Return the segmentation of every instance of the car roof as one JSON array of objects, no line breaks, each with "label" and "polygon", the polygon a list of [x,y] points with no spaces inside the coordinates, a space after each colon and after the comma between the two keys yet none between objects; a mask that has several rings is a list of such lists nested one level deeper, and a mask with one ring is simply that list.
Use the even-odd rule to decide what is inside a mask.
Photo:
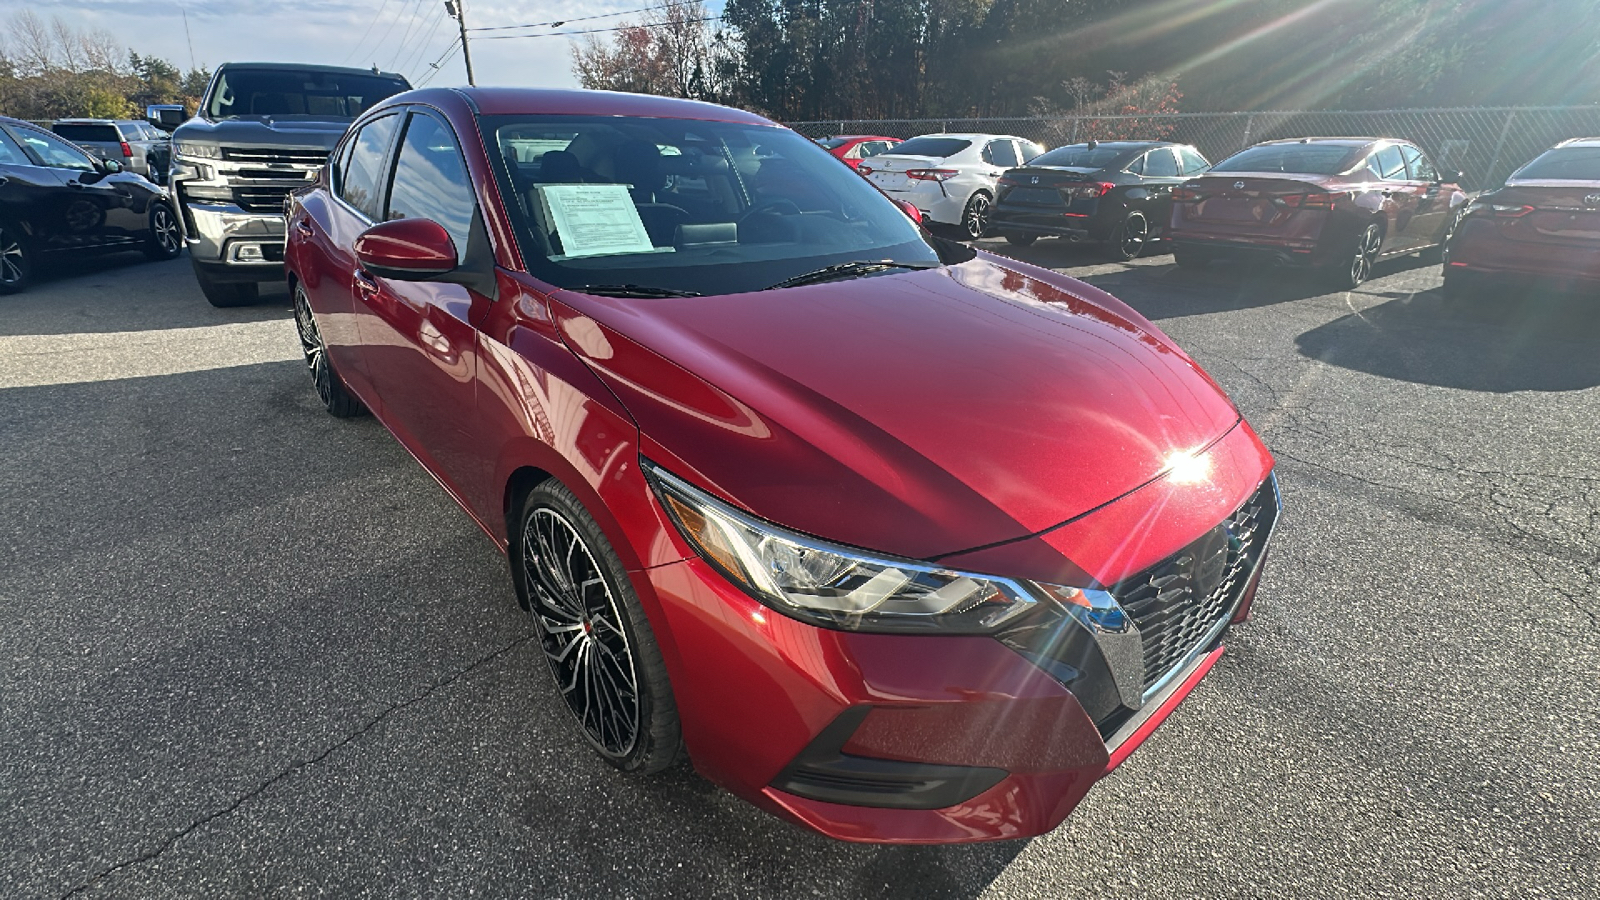
[{"label": "car roof", "polygon": [[1578,147],[1589,148],[1600,147],[1600,137],[1584,137],[1582,138],[1572,138],[1564,140],[1557,144],[1556,147]]},{"label": "car roof", "polygon": [[1038,143],[1028,139],[1019,137],[1015,135],[986,133],[957,133],[941,132],[919,135],[915,137],[950,138],[976,140],[1009,139],[1027,141],[1031,143]]},{"label": "car roof", "polygon": [[[450,89],[466,99],[480,115],[603,115],[644,118],[669,118],[773,126],[777,123],[752,113],[705,102],[660,96],[596,90],[493,87],[467,87]],[[408,101],[409,93],[387,99],[386,104]],[[425,93],[418,91],[418,100]]]},{"label": "car roof", "polygon": [[1281,139],[1261,142],[1253,146],[1305,144],[1357,147],[1383,142],[1410,143],[1399,138],[1368,137],[1303,137],[1297,138]]},{"label": "car roof", "polygon": [[879,135],[847,134],[841,134],[839,135],[833,135],[825,139],[858,140],[891,140],[898,141],[902,139]]},{"label": "car roof", "polygon": [[243,69],[332,73],[386,77],[405,80],[402,74],[394,72],[374,71],[370,68],[361,68],[327,65],[299,63],[253,62],[228,62],[219,65],[218,69],[236,70]]}]

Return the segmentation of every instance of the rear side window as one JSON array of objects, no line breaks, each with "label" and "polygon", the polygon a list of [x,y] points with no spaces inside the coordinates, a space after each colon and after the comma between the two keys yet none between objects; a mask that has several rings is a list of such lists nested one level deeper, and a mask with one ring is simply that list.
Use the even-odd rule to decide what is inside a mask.
[{"label": "rear side window", "polygon": [[33,164],[15,141],[3,131],[0,131],[0,164],[9,165],[31,166]]},{"label": "rear side window", "polygon": [[1001,167],[1014,167],[1020,165],[1014,145],[1010,140],[996,140],[990,142],[983,151],[983,157],[986,162]]},{"label": "rear side window", "polygon": [[893,152],[898,155],[909,155],[924,156],[941,159],[952,156],[970,147],[972,142],[964,139],[927,136],[911,139],[895,147]]},{"label": "rear side window", "polygon": [[1216,173],[1235,172],[1259,172],[1332,175],[1347,171],[1360,157],[1355,155],[1356,149],[1349,146],[1304,144],[1270,144],[1248,148],[1216,164],[1211,171]]},{"label": "rear side window", "polygon": [[1554,148],[1536,158],[1513,175],[1513,179],[1542,180],[1572,180],[1593,181],[1600,180],[1600,147],[1587,146]]},{"label": "rear side window", "polygon": [[1193,148],[1187,147],[1179,147],[1178,152],[1181,162],[1184,175],[1193,175],[1205,172],[1210,168],[1209,162]]},{"label": "rear side window", "polygon": [[379,220],[378,202],[382,177],[381,168],[399,122],[399,115],[386,115],[366,123],[355,136],[342,163],[338,179],[338,195],[348,204],[372,220]]},{"label": "rear side window", "polygon": [[1157,148],[1149,153],[1146,158],[1144,175],[1148,177],[1177,177],[1179,173],[1177,162],[1170,148]]},{"label": "rear side window", "polygon": [[1145,170],[1145,160],[1144,156],[1140,156],[1127,165],[1124,170],[1130,174],[1143,175]]},{"label": "rear side window", "polygon": [[475,209],[473,189],[453,132],[440,121],[426,114],[413,114],[409,120],[397,159],[385,219],[428,218],[442,225],[454,240],[459,255],[465,251],[470,234]]},{"label": "rear side window", "polygon": [[101,142],[118,143],[123,140],[115,125],[102,124],[56,123],[50,127],[54,133],[70,141],[79,142]]},{"label": "rear side window", "polygon": [[1019,146],[1024,162],[1029,162],[1046,152],[1046,148],[1039,144],[1029,141],[1020,141]]}]

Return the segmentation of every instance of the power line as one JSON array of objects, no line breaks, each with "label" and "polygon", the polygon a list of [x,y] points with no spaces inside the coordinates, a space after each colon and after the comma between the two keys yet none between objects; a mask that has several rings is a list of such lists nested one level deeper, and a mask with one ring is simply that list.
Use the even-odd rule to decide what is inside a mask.
[{"label": "power line", "polygon": [[346,57],[341,61],[341,65],[348,63],[360,49],[372,31],[377,22],[381,19],[383,13],[391,0],[383,0],[376,15],[369,22],[361,37],[352,46]]},{"label": "power line", "polygon": [[401,57],[407,52],[409,40],[420,17],[421,6],[424,0],[415,0],[406,16],[406,26],[402,34],[397,48],[389,64],[389,68],[394,71],[399,71],[397,65]]},{"label": "power line", "polygon": [[430,81],[441,71],[442,67],[460,46],[460,39],[455,37],[445,52],[434,62],[429,64],[430,70],[426,75],[415,87],[419,88],[426,85]]},{"label": "power line", "polygon": [[550,26],[558,26],[575,22],[580,22],[673,8],[703,2],[703,0],[679,0],[679,2],[671,2],[659,5],[566,19],[516,25],[477,27],[468,30],[474,32],[510,30]]},{"label": "power line", "polygon": [[449,21],[447,17],[436,20],[431,30],[416,43],[415,48],[394,71],[403,72],[412,69],[425,57],[430,45],[438,35],[441,27]]},{"label": "power line", "polygon": [[628,30],[636,28],[656,28],[687,24],[716,21],[723,20],[723,16],[717,15],[700,18],[651,24],[627,25],[605,28],[571,31],[510,35],[493,35],[476,39],[485,40],[533,38],[584,35]]}]

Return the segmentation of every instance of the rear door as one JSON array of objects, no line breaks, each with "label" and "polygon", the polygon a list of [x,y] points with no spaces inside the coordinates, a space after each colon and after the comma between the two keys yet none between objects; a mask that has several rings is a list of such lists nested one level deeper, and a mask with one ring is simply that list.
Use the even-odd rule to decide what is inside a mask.
[{"label": "rear door", "polygon": [[1141,187],[1145,195],[1139,206],[1144,210],[1153,230],[1157,233],[1163,231],[1170,217],[1172,189],[1183,182],[1178,158],[1171,147],[1158,147],[1148,152],[1144,158]]},{"label": "rear door", "polygon": [[1449,218],[1454,213],[1450,205],[1454,190],[1443,183],[1436,168],[1424,152],[1411,144],[1403,144],[1400,148],[1407,165],[1410,182],[1421,187],[1417,209],[1412,221],[1412,227],[1418,247],[1433,246],[1442,240]]},{"label": "rear door", "polygon": [[1368,167],[1380,183],[1376,187],[1381,198],[1380,206],[1384,210],[1388,224],[1381,252],[1386,253],[1412,250],[1431,242],[1421,238],[1417,217],[1425,188],[1421,184],[1410,179],[1400,145],[1388,144],[1375,151],[1369,158]]}]

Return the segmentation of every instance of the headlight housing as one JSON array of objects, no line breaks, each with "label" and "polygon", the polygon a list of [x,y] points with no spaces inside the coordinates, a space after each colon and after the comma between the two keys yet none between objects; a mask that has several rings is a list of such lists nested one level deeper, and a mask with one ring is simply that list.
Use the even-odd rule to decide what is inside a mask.
[{"label": "headlight housing", "polygon": [[185,141],[179,142],[175,141],[172,145],[174,155],[184,157],[192,158],[215,159],[220,158],[220,145],[214,144],[197,143],[192,141]]},{"label": "headlight housing", "polygon": [[[1031,611],[1043,596],[1020,582],[993,576],[962,572],[910,560],[882,556],[806,536],[756,518],[717,499],[646,461],[643,468],[680,532],[705,560],[758,601],[788,616],[825,628],[870,632],[991,633]],[[1074,588],[1057,588],[1064,593],[1077,594]]]}]

